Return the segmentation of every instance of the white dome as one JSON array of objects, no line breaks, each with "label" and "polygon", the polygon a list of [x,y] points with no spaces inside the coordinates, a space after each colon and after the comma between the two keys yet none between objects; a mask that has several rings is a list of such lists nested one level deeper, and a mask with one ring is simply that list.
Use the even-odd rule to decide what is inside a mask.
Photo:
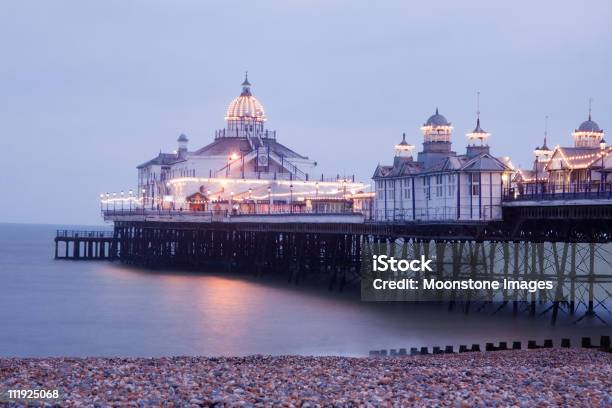
[{"label": "white dome", "polygon": [[243,89],[241,95],[235,98],[229,105],[226,113],[225,120],[236,121],[247,119],[256,120],[254,121],[262,122],[266,120],[264,109],[260,102],[251,94],[250,88],[250,84],[246,78],[242,85]]}]

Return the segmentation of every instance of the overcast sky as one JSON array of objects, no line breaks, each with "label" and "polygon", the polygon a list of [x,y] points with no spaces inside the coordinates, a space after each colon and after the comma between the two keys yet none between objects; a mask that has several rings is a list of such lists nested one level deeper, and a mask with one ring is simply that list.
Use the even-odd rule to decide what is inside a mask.
[{"label": "overcast sky", "polygon": [[277,129],[279,141],[317,161],[326,174],[356,174],[359,179],[369,179],[377,163],[390,163],[403,131],[419,149],[422,139],[419,128],[436,107],[454,124],[453,149],[464,153],[466,142],[465,133],[475,126],[476,92],[481,91],[482,126],[493,135],[490,140],[493,154],[510,156],[516,165],[531,166],[533,148],[542,142],[545,115],[549,115],[549,145],[571,145],[571,131],[587,118],[589,97],[593,97],[593,117],[605,131],[612,127],[612,2],[608,1],[429,1],[425,2],[280,0],[276,1],[53,1],[4,0],[0,4],[0,119],[1,177],[0,222],[100,224],[98,193],[134,189],[137,177],[135,166],[163,151],[174,151],[178,134],[185,132],[193,149],[211,142],[215,129],[223,128],[226,105],[239,93],[245,69],[253,85],[253,94],[264,104],[270,129]]}]

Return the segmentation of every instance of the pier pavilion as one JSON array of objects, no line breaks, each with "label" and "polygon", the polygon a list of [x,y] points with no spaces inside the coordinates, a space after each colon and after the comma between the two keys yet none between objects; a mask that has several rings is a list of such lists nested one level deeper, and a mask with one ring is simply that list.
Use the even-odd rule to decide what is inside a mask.
[{"label": "pier pavilion", "polygon": [[518,169],[510,194],[520,198],[555,197],[596,199],[612,192],[612,179],[608,176],[612,171],[612,146],[608,146],[604,138],[604,131],[593,119],[589,108],[588,119],[581,123],[572,134],[574,146],[564,147],[557,145],[553,150],[547,146],[547,135],[545,131],[544,144],[534,150],[534,163],[532,169],[526,170]]},{"label": "pier pavilion", "polygon": [[[150,160],[138,166],[138,187],[136,193],[128,191],[129,208],[136,207],[151,210],[167,210],[240,214],[267,213],[350,212],[356,209],[361,213],[370,214],[372,195],[366,192],[366,184],[355,181],[353,176],[342,176],[326,177],[316,173],[317,162],[291,149],[280,142],[276,131],[265,128],[267,118],[263,106],[253,94],[248,76],[245,76],[240,94],[231,101],[225,114],[226,128],[215,131],[214,140],[206,146],[190,151],[187,136],[183,134],[179,135],[177,150],[171,153],[160,153]],[[125,194],[121,197],[107,195],[102,197],[105,209],[117,209],[117,203],[125,210],[126,202]]]},{"label": "pier pavilion", "polygon": [[421,129],[423,136],[423,149],[414,160],[412,153],[414,146],[408,143],[404,134],[402,141],[395,146],[396,153],[392,166],[378,165],[373,176],[376,193],[374,219],[382,221],[475,221],[498,220],[502,218],[501,200],[503,190],[508,187],[513,170],[508,158],[499,158],[492,155],[488,143],[489,133],[481,128],[479,113],[474,131],[467,134],[468,142],[465,154],[459,155],[451,150],[452,144],[451,138],[453,126],[436,108],[435,114],[429,117]]}]

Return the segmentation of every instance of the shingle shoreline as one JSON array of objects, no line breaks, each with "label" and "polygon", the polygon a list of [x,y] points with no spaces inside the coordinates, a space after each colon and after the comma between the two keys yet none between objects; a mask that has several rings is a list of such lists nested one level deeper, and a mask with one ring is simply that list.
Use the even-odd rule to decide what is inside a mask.
[{"label": "shingle shoreline", "polygon": [[[226,358],[186,357],[150,358],[76,358],[0,359],[0,393],[10,389],[59,389],[61,394],[56,406],[162,406],[169,407],[202,406],[442,406],[457,407],[494,406],[612,406],[612,354],[588,349],[547,349],[393,358],[303,357],[299,356],[257,356]],[[22,406],[22,403],[8,403],[8,406]]]}]

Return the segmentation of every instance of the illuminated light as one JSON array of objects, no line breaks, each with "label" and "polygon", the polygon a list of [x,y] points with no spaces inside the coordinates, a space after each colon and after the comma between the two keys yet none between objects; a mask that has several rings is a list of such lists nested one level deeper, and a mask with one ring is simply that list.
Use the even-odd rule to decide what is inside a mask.
[{"label": "illuminated light", "polygon": [[486,142],[490,136],[491,134],[487,132],[470,132],[472,133],[467,133],[466,136],[467,137],[469,141],[474,142],[479,141],[482,143],[481,144]]},{"label": "illuminated light", "polygon": [[[262,185],[275,184],[281,186],[289,186],[293,182],[289,180],[281,180],[249,179],[216,178],[182,177],[168,180],[168,185],[181,185],[185,183],[218,183],[224,186],[231,183],[256,184]],[[305,181],[301,184],[305,185],[327,187],[334,186],[338,186],[338,184],[342,183],[342,178],[337,181],[330,181],[326,182],[316,181]],[[347,182],[347,187],[359,189],[366,187],[368,185],[361,182],[351,182],[350,179],[343,179]]]},{"label": "illuminated light", "polygon": [[406,142],[405,133],[403,133],[402,137],[402,141],[398,144],[395,145],[394,148],[396,151],[396,155],[399,156],[406,156],[411,155],[411,153],[415,147],[415,146]]},{"label": "illuminated light", "polygon": [[409,145],[411,144],[405,145],[397,144],[394,146],[395,150],[402,151],[412,152],[415,147],[414,145]]},{"label": "illuminated light", "polygon": [[234,98],[229,105],[226,113],[225,120],[230,121],[238,121],[246,119],[254,120],[256,122],[262,122],[266,121],[266,118],[263,106],[261,104],[255,97],[251,95],[250,89],[250,85],[243,85],[243,91],[240,96]]}]

